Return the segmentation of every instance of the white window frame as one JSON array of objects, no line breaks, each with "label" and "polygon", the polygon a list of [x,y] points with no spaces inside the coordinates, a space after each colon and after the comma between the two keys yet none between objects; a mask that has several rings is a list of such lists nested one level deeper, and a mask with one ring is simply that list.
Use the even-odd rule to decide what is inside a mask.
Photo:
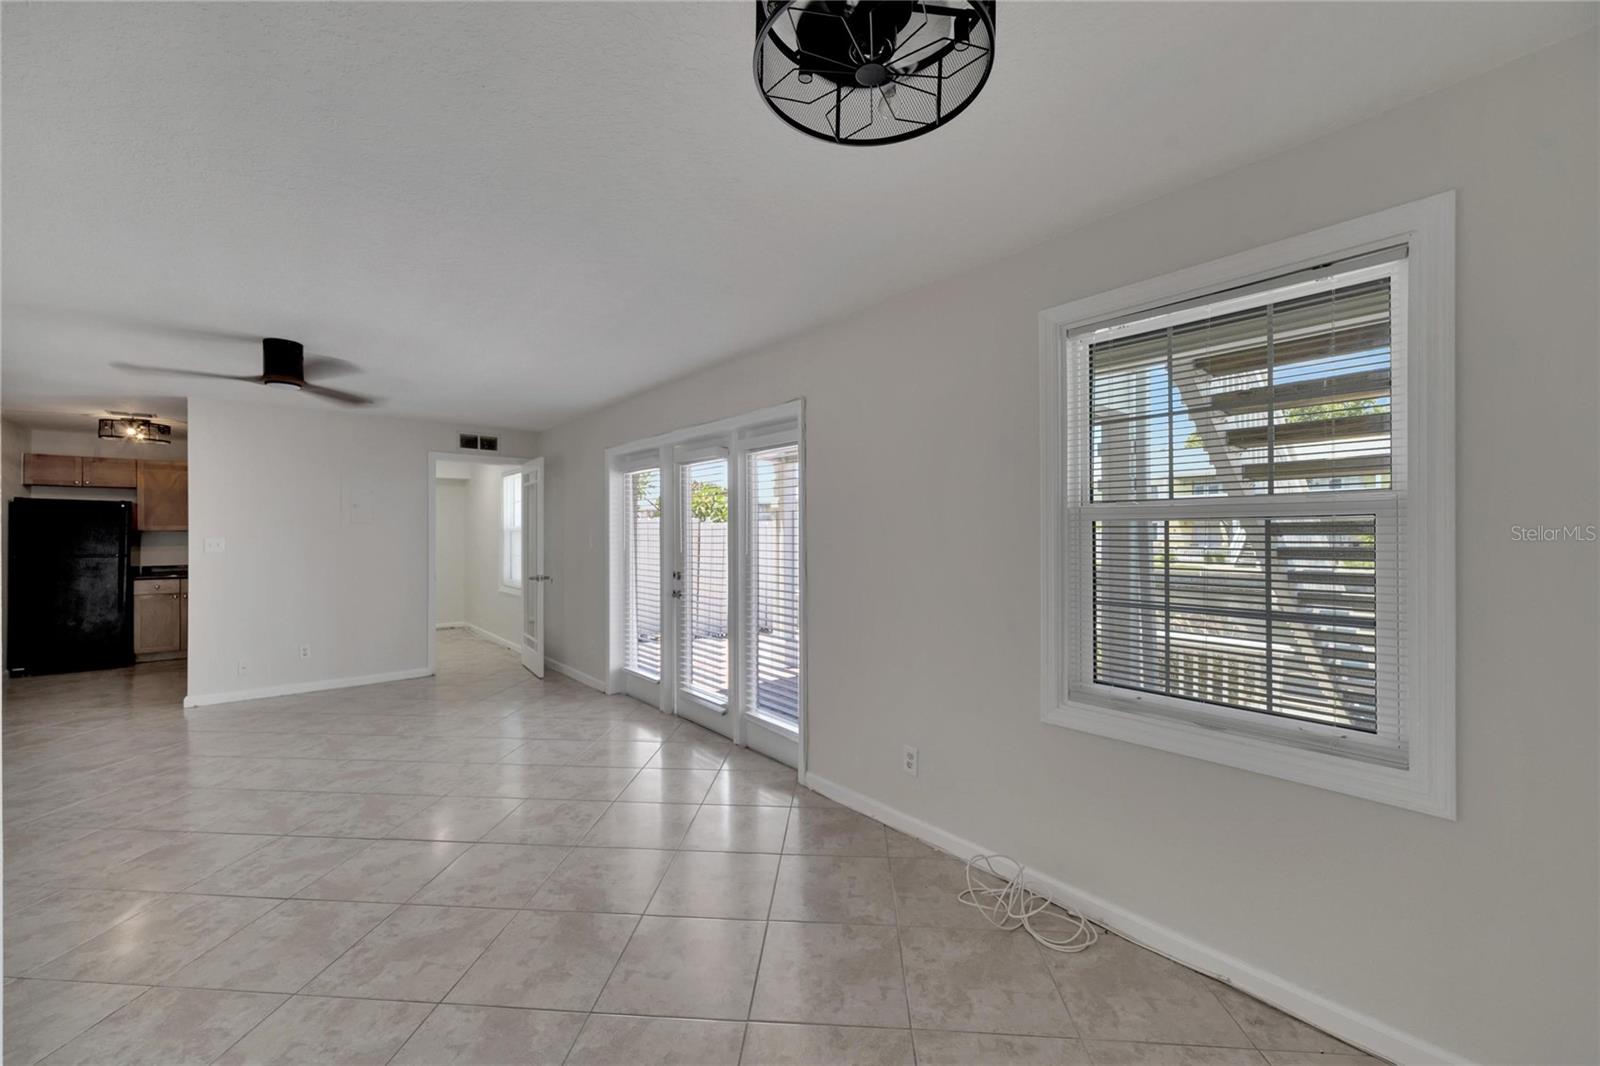
[{"label": "white window frame", "polygon": [[501,476],[500,533],[500,592],[521,595],[523,561],[521,557],[522,529],[523,518],[521,472],[514,470]]},{"label": "white window frame", "polygon": [[[1455,819],[1454,192],[1448,192],[1041,312],[1042,637],[1041,710],[1045,722],[1431,814]],[[1072,656],[1079,654],[1079,624],[1092,615],[1092,605],[1073,599],[1072,512],[1084,489],[1073,468],[1068,430],[1077,367],[1068,334],[1075,329],[1205,298],[1325,263],[1405,244],[1403,297],[1393,316],[1397,337],[1393,388],[1396,404],[1394,493],[1343,492],[1352,513],[1362,510],[1362,496],[1388,496],[1400,518],[1402,662],[1398,704],[1405,749],[1393,759],[1378,758],[1367,738],[1340,737],[1337,730],[1241,712],[1200,721],[1175,712],[1181,702],[1116,694],[1073,679]],[[1249,498],[1205,499],[1203,508],[1249,509]],[[1313,503],[1326,510],[1326,495]]]}]

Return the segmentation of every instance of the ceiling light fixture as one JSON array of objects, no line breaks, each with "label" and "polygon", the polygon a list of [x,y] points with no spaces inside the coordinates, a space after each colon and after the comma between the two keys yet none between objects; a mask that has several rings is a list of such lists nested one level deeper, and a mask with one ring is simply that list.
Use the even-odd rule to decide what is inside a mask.
[{"label": "ceiling light fixture", "polygon": [[754,78],[764,99],[780,118],[806,134],[840,144],[863,145],[894,143],[924,134],[944,124],[967,107],[985,85],[993,63],[996,0],[757,0],[757,32],[754,55]]},{"label": "ceiling light fixture", "polygon": [[151,421],[153,415],[142,413],[112,411],[108,413],[117,417],[98,419],[98,438],[113,439],[146,443],[171,443],[172,426]]}]

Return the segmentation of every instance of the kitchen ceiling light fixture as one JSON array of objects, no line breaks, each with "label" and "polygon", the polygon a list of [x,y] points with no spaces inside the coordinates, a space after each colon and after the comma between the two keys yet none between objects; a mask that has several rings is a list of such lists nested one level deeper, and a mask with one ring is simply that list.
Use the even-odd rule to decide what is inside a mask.
[{"label": "kitchen ceiling light fixture", "polygon": [[919,136],[944,124],[965,109],[985,86],[994,59],[995,0],[758,0],[754,71],[757,87],[772,110],[788,124],[812,136],[839,144],[860,145],[888,144]]},{"label": "kitchen ceiling light fixture", "polygon": [[98,438],[148,443],[171,444],[172,425],[152,422],[154,415],[149,413],[111,411],[107,413],[117,417],[98,419]]}]

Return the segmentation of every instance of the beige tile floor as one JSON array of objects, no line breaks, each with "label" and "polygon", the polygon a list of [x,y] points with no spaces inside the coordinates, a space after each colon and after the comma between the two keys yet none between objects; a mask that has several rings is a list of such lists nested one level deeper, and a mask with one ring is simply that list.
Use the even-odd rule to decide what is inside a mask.
[{"label": "beige tile floor", "polygon": [[8,682],[4,710],[4,1058],[6,1063],[584,1063],[1161,1064],[1165,1066],[1354,1066],[1375,1061],[1251,998],[1110,935],[1083,955],[1051,955],[1020,934],[999,932],[953,901],[963,876],[959,862],[797,786],[792,771],[624,698],[601,696],[563,678],[531,679],[506,650],[459,633],[442,633],[436,678],[183,712],[181,664]]}]

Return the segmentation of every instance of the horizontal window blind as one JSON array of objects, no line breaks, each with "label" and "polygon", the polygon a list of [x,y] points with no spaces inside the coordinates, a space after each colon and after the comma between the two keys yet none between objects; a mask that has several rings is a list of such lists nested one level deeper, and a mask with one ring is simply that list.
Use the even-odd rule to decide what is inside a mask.
[{"label": "horizontal window blind", "polygon": [[1376,517],[1369,514],[1299,517],[1094,522],[1094,678],[1098,683],[1154,692],[1200,702],[1322,722],[1371,733],[1378,732],[1378,651]]},{"label": "horizontal window blind", "polygon": [[1388,275],[1329,287],[1322,292],[1089,344],[1090,421],[1094,462],[1092,498],[1097,501],[1165,499],[1211,494],[1236,495],[1389,487],[1391,451],[1391,279]]},{"label": "horizontal window blind", "polygon": [[720,457],[679,464],[682,513],[684,606],[679,637],[680,684],[711,702],[726,703],[729,689],[729,560],[728,459]]},{"label": "horizontal window blind", "polygon": [[750,483],[748,498],[751,502],[750,555],[751,588],[747,594],[747,647],[752,648],[754,705],[758,710],[792,721],[798,721],[800,660],[799,505],[799,447],[793,444],[749,453],[748,466]]},{"label": "horizontal window blind", "polygon": [[624,476],[626,547],[625,661],[627,666],[653,680],[659,680],[661,665],[660,543],[661,529],[661,481],[659,468],[634,470]]},{"label": "horizontal window blind", "polygon": [[1403,263],[1392,257],[1226,299],[1091,332],[1078,340],[1084,386],[1073,419],[1087,455],[1081,494],[1074,508],[1073,544],[1093,611],[1081,648],[1079,680],[1203,707],[1225,708],[1385,737],[1402,744],[1395,706],[1399,634],[1399,505],[1392,473],[1396,453],[1394,376],[1395,294]]}]

